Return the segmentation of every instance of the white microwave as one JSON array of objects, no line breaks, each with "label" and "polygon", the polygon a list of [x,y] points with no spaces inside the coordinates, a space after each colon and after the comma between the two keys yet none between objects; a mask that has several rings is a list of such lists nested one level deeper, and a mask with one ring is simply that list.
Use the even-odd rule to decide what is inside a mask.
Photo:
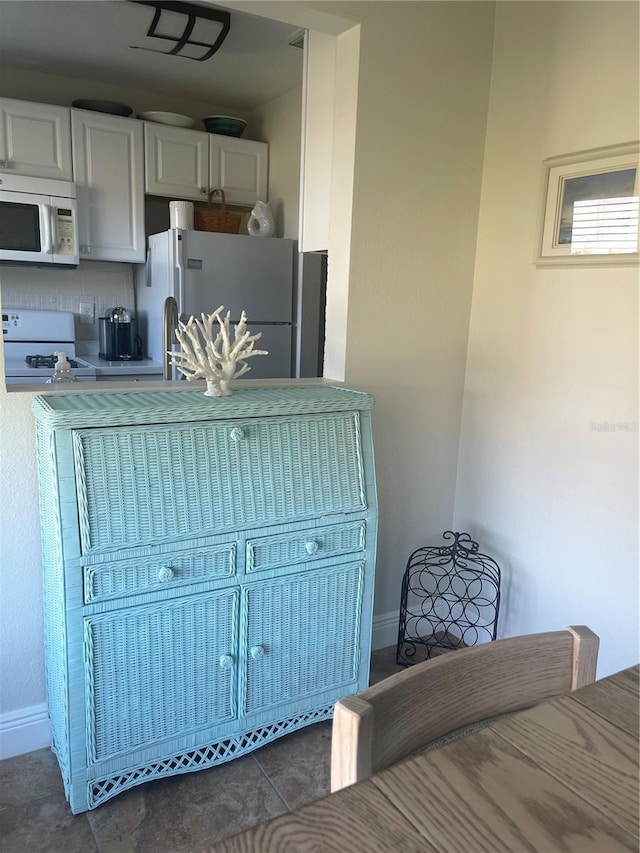
[{"label": "white microwave", "polygon": [[0,173],[0,264],[66,267],[76,268],[79,264],[76,197],[75,184],[68,182]]}]

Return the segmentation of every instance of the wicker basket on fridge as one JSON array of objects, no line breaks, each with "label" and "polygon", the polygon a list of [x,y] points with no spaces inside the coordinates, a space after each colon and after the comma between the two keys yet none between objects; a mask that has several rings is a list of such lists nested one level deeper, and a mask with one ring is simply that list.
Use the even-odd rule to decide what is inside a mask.
[{"label": "wicker basket on fridge", "polygon": [[[241,218],[241,214],[231,213],[227,213],[225,194],[223,190],[217,189],[208,193],[208,205],[207,209],[196,209],[194,217],[195,230],[200,231],[219,232],[237,234],[240,228]],[[212,199],[214,195],[219,195],[220,198],[221,210],[214,210],[212,206]]]}]

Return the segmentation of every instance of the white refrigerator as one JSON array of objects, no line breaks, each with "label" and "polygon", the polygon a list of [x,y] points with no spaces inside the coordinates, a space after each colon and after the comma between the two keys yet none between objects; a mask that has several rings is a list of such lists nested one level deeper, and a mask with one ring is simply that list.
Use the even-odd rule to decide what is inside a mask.
[{"label": "white refrigerator", "polygon": [[255,347],[268,350],[269,355],[252,358],[247,362],[250,368],[243,378],[287,378],[293,375],[294,240],[258,237],[177,229],[172,230],[150,236],[144,276],[138,279],[136,290],[136,308],[139,331],[145,341],[148,358],[163,361],[163,314],[166,297],[173,296],[176,300],[180,319],[186,320],[192,315],[199,319],[202,313],[210,314],[221,305],[231,312],[231,320],[237,322],[243,309],[246,313],[248,328],[253,333],[261,332],[262,336]]}]

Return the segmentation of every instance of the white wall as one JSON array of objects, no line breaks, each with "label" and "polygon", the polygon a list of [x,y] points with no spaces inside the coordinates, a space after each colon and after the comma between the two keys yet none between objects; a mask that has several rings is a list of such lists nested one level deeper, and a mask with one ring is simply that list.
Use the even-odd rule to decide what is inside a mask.
[{"label": "white wall", "polygon": [[[542,160],[549,157],[633,140],[638,134],[638,4],[609,2],[497,3],[493,69],[455,512],[455,528],[471,531],[502,564],[507,573],[501,633],[509,635],[557,628],[573,623],[587,624],[601,636],[600,676],[638,661],[638,268],[535,268],[533,262]],[[635,431],[592,431],[591,423],[635,424]]]},{"label": "white wall", "polygon": [[276,224],[275,236],[296,239],[298,235],[299,198],[302,88],[298,87],[261,106],[248,116],[255,139],[269,141],[269,200]]}]

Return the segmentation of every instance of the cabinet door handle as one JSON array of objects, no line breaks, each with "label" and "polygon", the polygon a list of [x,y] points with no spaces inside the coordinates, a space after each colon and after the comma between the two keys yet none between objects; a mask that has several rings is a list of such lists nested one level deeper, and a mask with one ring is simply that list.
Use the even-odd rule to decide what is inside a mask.
[{"label": "cabinet door handle", "polygon": [[320,546],[318,541],[314,540],[309,540],[305,542],[305,548],[308,554],[311,555],[315,554],[319,549]]},{"label": "cabinet door handle", "polygon": [[251,657],[255,660],[260,658],[265,655],[265,650],[263,646],[259,645],[251,648],[250,653]]},{"label": "cabinet door handle", "polygon": [[233,659],[232,655],[226,654],[220,655],[219,663],[221,668],[226,669],[230,669],[233,665]]},{"label": "cabinet door handle", "polygon": [[1,160],[0,161],[0,168],[5,169],[9,168],[9,161],[5,159]]},{"label": "cabinet door handle", "polygon": [[230,433],[230,437],[234,442],[238,442],[245,437],[245,431],[240,427],[233,427]]},{"label": "cabinet door handle", "polygon": [[170,566],[162,566],[158,572],[158,581],[162,583],[167,582],[171,580],[175,577],[175,570]]}]

